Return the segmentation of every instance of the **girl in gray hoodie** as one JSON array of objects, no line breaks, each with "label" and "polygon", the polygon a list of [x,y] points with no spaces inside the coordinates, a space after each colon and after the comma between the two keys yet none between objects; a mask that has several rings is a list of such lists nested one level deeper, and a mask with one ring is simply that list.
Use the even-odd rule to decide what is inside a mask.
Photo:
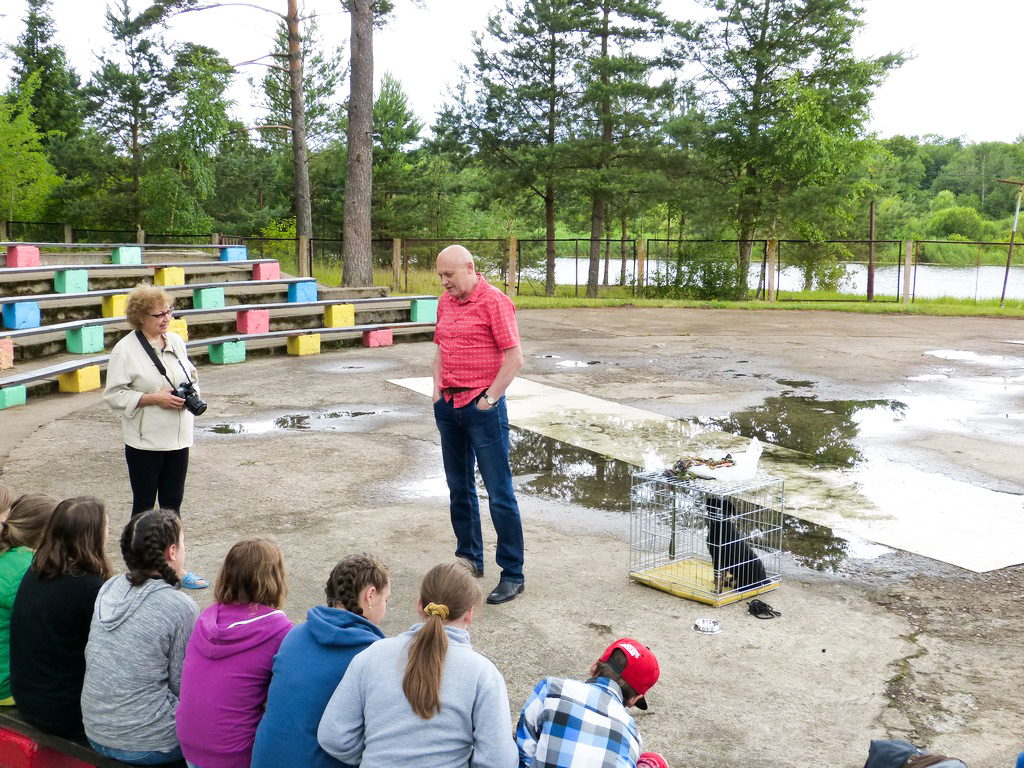
[{"label": "girl in gray hoodie", "polygon": [[182,754],[175,731],[175,715],[186,645],[199,613],[197,604],[178,590],[184,570],[185,549],[181,521],[173,511],[155,509],[132,518],[121,536],[121,549],[129,573],[113,577],[104,584],[97,597],[86,648],[86,671],[82,696],[83,724],[89,741],[98,753],[130,764],[149,765],[181,761]]}]

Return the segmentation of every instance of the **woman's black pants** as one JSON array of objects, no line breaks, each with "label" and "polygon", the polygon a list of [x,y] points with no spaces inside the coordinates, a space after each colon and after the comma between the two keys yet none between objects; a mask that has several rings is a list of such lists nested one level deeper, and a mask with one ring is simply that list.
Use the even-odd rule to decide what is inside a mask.
[{"label": "woman's black pants", "polygon": [[159,507],[180,512],[188,464],[189,448],[169,451],[154,451],[138,449],[125,445],[125,453],[133,495],[132,516],[145,512],[153,508],[159,499]]}]

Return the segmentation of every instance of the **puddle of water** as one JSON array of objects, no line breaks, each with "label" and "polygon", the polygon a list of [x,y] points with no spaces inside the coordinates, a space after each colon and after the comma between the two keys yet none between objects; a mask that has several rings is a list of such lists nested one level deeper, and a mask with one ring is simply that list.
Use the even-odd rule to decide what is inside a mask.
[{"label": "puddle of water", "polygon": [[[529,430],[512,427],[510,431],[510,462],[516,482],[517,491],[554,498],[562,502],[595,510],[629,514],[632,477],[637,470],[634,465],[556,440]],[[831,528],[784,515],[783,548],[798,565],[820,571],[835,571],[849,558],[872,558],[892,550],[878,545],[857,546],[857,542],[835,535]]]},{"label": "puddle of water", "polygon": [[560,367],[568,368],[575,367],[586,367],[600,364],[601,361],[594,360],[594,361],[561,360],[555,366]]},{"label": "puddle of water", "polygon": [[814,386],[815,382],[807,380],[778,379],[777,383],[784,386],[795,388],[810,388]]},{"label": "puddle of water", "polygon": [[860,433],[860,424],[869,418],[892,422],[904,420],[906,405],[895,400],[839,401],[822,401],[813,396],[783,396],[767,397],[762,405],[735,413],[726,418],[699,420],[704,427],[738,434],[791,449],[804,455],[812,468],[835,468],[852,467],[864,459],[861,450],[855,441]]},{"label": "puddle of water", "polygon": [[374,417],[396,415],[397,411],[367,407],[361,408],[293,413],[274,417],[243,422],[225,422],[199,427],[200,431],[219,435],[262,434],[278,431],[298,430],[321,431],[366,431],[376,425],[377,419],[372,419],[373,424],[362,423],[365,417]]},{"label": "puddle of water", "polygon": [[1014,358],[998,355],[983,355],[972,351],[956,350],[933,350],[924,352],[924,354],[946,360],[967,362],[996,367],[1020,367],[1024,362],[1019,358]]}]

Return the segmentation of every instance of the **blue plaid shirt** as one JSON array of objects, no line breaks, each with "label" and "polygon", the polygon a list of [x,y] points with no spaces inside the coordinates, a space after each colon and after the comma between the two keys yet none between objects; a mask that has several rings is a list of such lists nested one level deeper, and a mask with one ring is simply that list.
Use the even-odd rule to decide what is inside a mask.
[{"label": "blue plaid shirt", "polygon": [[620,687],[607,678],[599,678],[593,683],[549,677],[538,683],[522,710],[516,734],[521,768],[633,768],[642,750],[642,743],[633,718],[625,708]]}]

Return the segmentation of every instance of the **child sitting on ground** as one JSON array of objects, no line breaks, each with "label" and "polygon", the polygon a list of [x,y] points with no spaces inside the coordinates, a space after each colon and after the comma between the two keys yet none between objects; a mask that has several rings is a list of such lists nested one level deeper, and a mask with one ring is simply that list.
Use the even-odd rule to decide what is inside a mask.
[{"label": "child sitting on ground", "polygon": [[81,696],[85,669],[85,648],[97,593],[105,581],[113,575],[113,567],[105,551],[108,522],[102,501],[91,497],[62,500],[47,521],[35,556],[19,587],[11,616],[11,684],[23,720],[45,732],[65,737],[82,736]]},{"label": "child sitting on ground", "polygon": [[269,538],[255,537],[239,541],[228,552],[215,584],[214,603],[201,614],[188,644],[181,684],[181,695],[177,715],[177,730],[183,753],[189,764],[201,768],[250,768],[256,730],[264,711],[274,656],[293,625],[281,609],[286,593],[284,560],[278,545]]},{"label": "child sitting on ground", "polygon": [[507,691],[504,679],[493,663],[472,649],[468,629],[483,598],[479,582],[465,562],[435,566],[422,581],[417,609],[424,622],[396,637],[380,640],[356,656],[329,702],[317,730],[321,747],[340,761],[354,765],[411,768],[463,768],[470,765],[492,768],[515,768],[517,751],[512,740]]},{"label": "child sitting on ground", "polygon": [[549,677],[538,683],[522,710],[516,734],[521,768],[577,768],[595,765],[628,768],[640,764],[663,766],[665,760],[655,753],[641,754],[642,741],[628,707],[647,709],[645,694],[657,681],[660,671],[657,659],[648,647],[629,637],[613,642],[590,668],[591,678],[585,682]]},{"label": "child sitting on ground", "polygon": [[102,755],[132,764],[147,765],[177,762],[183,758],[175,730],[175,711],[178,701],[185,648],[200,610],[194,601],[179,591],[184,568],[185,546],[181,521],[173,510],[154,509],[133,517],[123,530],[120,545],[129,573],[108,579],[98,594],[86,650],[86,669],[82,697],[83,722],[87,738],[94,749]]},{"label": "child sitting on ground", "polygon": [[12,707],[15,703],[11,690],[9,664],[11,614],[15,598],[22,579],[32,560],[34,551],[38,546],[45,524],[60,500],[46,494],[34,493],[20,496],[13,504],[7,518],[0,523],[0,705]]},{"label": "child sitting on ground", "polygon": [[385,616],[391,591],[388,568],[375,558],[362,554],[348,556],[339,562],[331,572],[325,590],[328,605],[314,607],[308,611],[306,622],[298,625],[285,638],[275,658],[265,714],[258,727],[253,751],[252,768],[275,768],[286,765],[301,765],[310,768],[335,768],[344,765],[325,752],[317,741],[317,730],[324,710],[353,658],[372,643],[385,636],[378,626]]}]

